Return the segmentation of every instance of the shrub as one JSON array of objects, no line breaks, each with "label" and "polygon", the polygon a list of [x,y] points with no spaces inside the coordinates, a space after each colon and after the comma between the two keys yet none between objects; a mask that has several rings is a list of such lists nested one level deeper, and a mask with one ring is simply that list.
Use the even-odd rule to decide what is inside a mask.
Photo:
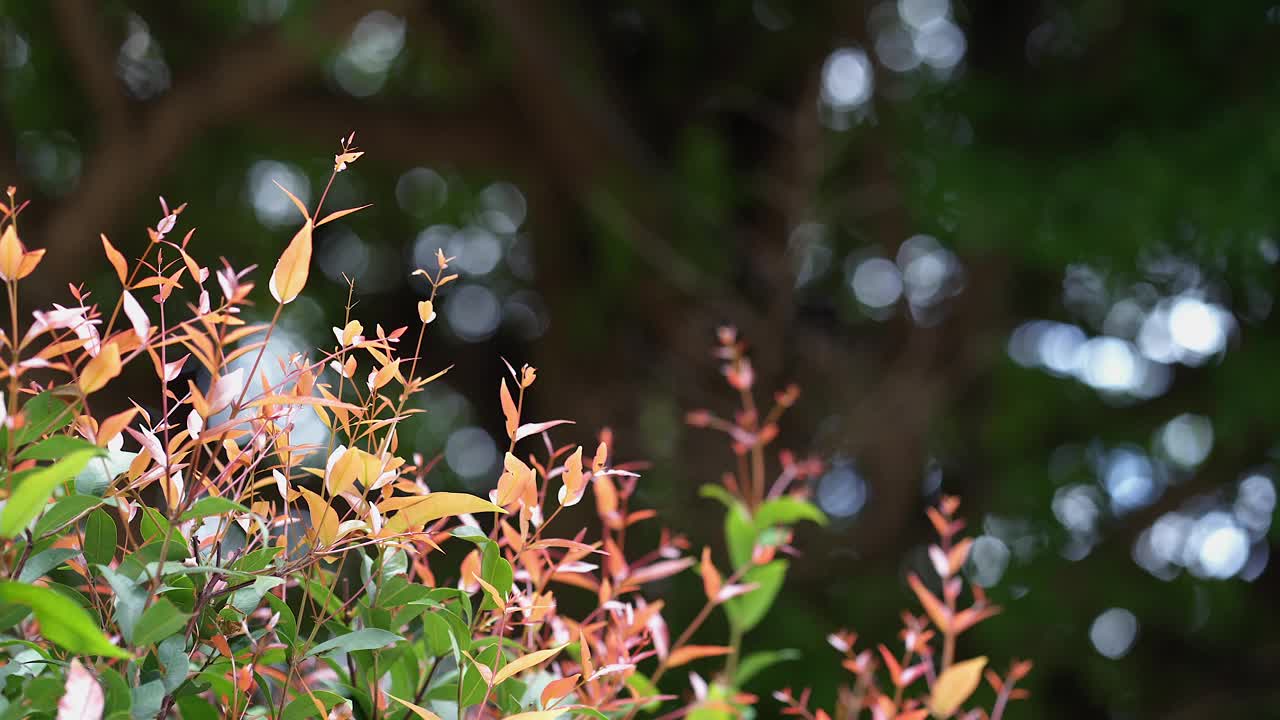
[{"label": "shrub", "polygon": [[[32,322],[21,324],[19,284],[39,266],[43,251],[26,249],[19,239],[20,204],[10,188],[0,243],[0,270],[11,310],[0,344],[7,385],[0,400],[4,506],[0,513],[0,630],[6,655],[0,713],[3,717],[216,718],[516,718],[674,716],[727,719],[756,712],[742,686],[786,653],[739,655],[743,636],[763,619],[784,584],[794,524],[826,519],[804,496],[821,464],[779,452],[780,472],[768,483],[765,452],[777,437],[777,420],[799,393],[788,387],[763,414],[754,405],[752,367],[732,329],[721,330],[718,356],[743,405],[732,421],[695,411],[688,422],[726,432],[740,468],[703,492],[725,503],[727,562],[665,530],[656,549],[628,547],[629,528],[654,519],[654,512],[632,507],[636,467],[617,461],[608,430],[584,446],[552,442],[570,423],[525,418],[525,398],[537,385],[534,367],[513,368],[497,385],[508,443],[500,476],[487,498],[430,488],[431,461],[401,447],[400,424],[418,411],[414,397],[446,373],[421,355],[437,296],[455,277],[441,251],[434,268],[417,270],[431,286],[415,328],[365,328],[347,311],[331,349],[273,359],[266,350],[285,308],[307,285],[313,230],[361,208],[322,213],[327,187],[314,212],[289,193],[304,220],[270,274],[271,321],[257,324],[243,318],[255,292],[248,273],[225,261],[214,271],[193,256],[192,230],[176,240],[182,207],[163,207],[142,257],[131,265],[104,235],[101,244],[123,290],[113,302],[99,306],[82,286],[70,287],[72,303],[32,312]],[[994,612],[978,594],[974,607],[956,610],[967,541],[957,541],[953,500],[932,515],[943,539],[932,555],[945,584],[941,601],[912,578],[928,617],[907,617],[904,657],[879,646],[894,691],[877,691],[874,657],[853,651],[851,635],[832,636],[858,680],[842,697],[838,717],[923,717],[924,703],[902,700],[915,679],[926,678],[934,712],[950,717],[976,686],[981,661],[952,662],[955,635]],[[683,629],[667,628],[662,603],[644,591],[690,568],[700,574],[707,601]],[[104,391],[124,378],[151,383],[146,403],[107,413]],[[668,694],[670,672],[709,657],[723,668],[709,680],[690,674],[691,689]],[[590,493],[599,528],[574,528],[556,520]],[[707,617],[722,608],[732,629],[728,641],[713,645],[696,638]],[[324,445],[307,445],[296,437],[298,420],[313,413],[328,429]],[[1025,665],[993,680],[999,715]],[[783,712],[811,717],[806,698],[782,691]],[[347,137],[329,180],[361,157]],[[944,640],[942,659],[933,662],[931,621]],[[586,613],[560,611],[561,595],[573,606],[591,599]]]}]

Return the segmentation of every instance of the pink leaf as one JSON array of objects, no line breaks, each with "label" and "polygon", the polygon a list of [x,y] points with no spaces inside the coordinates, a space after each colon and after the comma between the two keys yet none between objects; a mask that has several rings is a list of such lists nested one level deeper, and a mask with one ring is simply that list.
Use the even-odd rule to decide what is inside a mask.
[{"label": "pink leaf", "polygon": [[122,292],[123,309],[140,341],[145,344],[152,330],[152,326],[144,310],[131,293],[126,290]]},{"label": "pink leaf", "polygon": [[83,666],[78,659],[73,659],[69,668],[65,684],[65,692],[58,704],[57,720],[100,720],[104,709],[105,696],[101,686],[90,671]]},{"label": "pink leaf", "polygon": [[539,423],[532,423],[521,425],[516,431],[514,439],[518,441],[524,438],[541,433],[551,428],[564,424],[573,424],[573,421],[565,420],[553,420]]},{"label": "pink leaf", "polygon": [[627,579],[630,583],[643,584],[672,576],[692,566],[696,561],[692,558],[684,558],[679,560],[661,561],[634,570]]}]

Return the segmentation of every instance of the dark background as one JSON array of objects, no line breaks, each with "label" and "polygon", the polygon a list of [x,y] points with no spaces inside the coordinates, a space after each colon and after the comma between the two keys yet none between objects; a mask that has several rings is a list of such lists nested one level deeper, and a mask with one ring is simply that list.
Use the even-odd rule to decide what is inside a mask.
[{"label": "dark background", "polygon": [[[1031,698],[1012,717],[1280,717],[1280,654],[1273,456],[1278,402],[1275,296],[1280,237],[1280,7],[1267,2],[978,0],[485,3],[269,0],[211,2],[0,1],[0,178],[35,200],[22,223],[27,244],[48,249],[33,300],[66,300],[68,280],[116,292],[97,234],[136,254],[160,214],[157,196],[191,204],[181,220],[202,260],[271,266],[298,222],[272,178],[315,204],[342,136],[354,129],[366,157],[338,177],[328,208],[374,202],[374,207],[319,232],[312,281],[277,338],[281,352],[329,342],[346,294],[342,273],[356,278],[357,318],[391,328],[417,322],[411,270],[443,244],[463,274],[441,303],[429,364],[458,366],[426,396],[427,415],[404,435],[413,450],[446,456],[435,483],[480,489],[496,477],[500,357],[540,368],[531,416],[580,421],[557,438],[584,442],[603,424],[615,428],[620,455],[651,460],[640,498],[697,543],[718,542],[718,507],[695,492],[733,462],[723,442],[681,424],[686,408],[730,409],[709,350],[716,325],[735,324],[753,347],[763,390],[795,380],[807,391],[783,428],[783,444],[831,462],[815,493],[835,522],[796,538],[804,554],[771,617],[746,641],[749,647],[800,647],[807,656],[757,681],[758,689],[809,685],[827,699],[844,674],[822,636],[849,625],[871,641],[890,641],[929,533],[921,510],[941,492],[961,494],[977,542],[970,571],[1008,611],[965,637],[964,653],[1035,659]],[[669,588],[670,618],[676,624],[702,601],[694,577]]]}]

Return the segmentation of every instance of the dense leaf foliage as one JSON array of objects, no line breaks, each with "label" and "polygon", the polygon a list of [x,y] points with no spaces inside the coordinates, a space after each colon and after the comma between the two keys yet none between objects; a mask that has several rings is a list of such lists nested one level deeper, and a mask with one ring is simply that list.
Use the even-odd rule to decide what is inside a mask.
[{"label": "dense leaf foliage", "polygon": [[[655,512],[632,506],[640,465],[616,461],[612,433],[601,431],[591,451],[550,438],[573,429],[567,420],[530,421],[524,410],[538,373],[527,364],[499,381],[498,394],[509,443],[497,484],[480,495],[431,489],[432,461],[401,445],[400,421],[423,410],[413,399],[448,370],[433,371],[423,353],[436,295],[456,278],[443,251],[420,273],[431,285],[416,328],[367,329],[348,317],[334,330],[335,346],[280,358],[269,351],[284,308],[306,288],[313,226],[355,210],[338,210],[318,222],[327,192],[312,211],[285,189],[303,221],[271,273],[272,321],[251,324],[240,317],[254,295],[249,273],[226,262],[213,270],[195,258],[194,229],[173,240],[184,206],[163,208],[144,256],[131,266],[104,235],[102,247],[122,287],[115,304],[99,305],[81,287],[71,286],[72,302],[20,316],[18,283],[38,268],[43,252],[24,247],[17,228],[24,206],[10,190],[0,247],[0,273],[8,292],[11,326],[0,335],[6,382],[2,428],[4,505],[0,515],[0,632],[4,632],[0,717],[115,718],[571,717],[628,718],[672,710],[705,720],[748,715],[757,699],[741,689],[748,680],[797,655],[787,649],[741,656],[743,637],[764,621],[785,583],[795,524],[827,520],[806,496],[822,464],[779,452],[780,470],[771,481],[766,469],[779,418],[799,397],[794,386],[776,394],[769,409],[756,407],[752,366],[733,329],[721,330],[717,354],[742,406],[731,421],[697,410],[688,421],[726,433],[740,467],[702,492],[725,503],[725,561],[708,546],[695,554],[684,536],[663,531],[656,549],[635,549],[630,530],[655,519]],[[832,638],[858,682],[840,698],[839,717],[987,717],[984,710],[961,711],[979,683],[985,659],[955,662],[955,636],[994,613],[977,586],[971,607],[957,607],[969,540],[957,540],[956,500],[948,499],[931,516],[943,542],[930,550],[943,585],[941,599],[911,576],[926,616],[904,616],[903,655],[879,645],[883,665],[841,633]],[[668,628],[659,589],[673,577],[691,571],[701,577],[705,607],[683,628]],[[103,407],[104,389],[137,374],[153,395],[114,413]],[[1027,664],[990,678],[999,718]],[[579,529],[561,515],[590,494],[598,522]],[[297,437],[303,415],[316,415],[327,431],[319,443]],[[361,157],[352,136],[344,140],[330,179]],[[687,689],[666,679],[669,671],[689,665],[714,670],[707,678],[691,672]],[[722,609],[730,637],[706,641],[705,622]],[[785,712],[811,717],[806,697],[779,691]],[[944,640],[940,658],[930,648],[935,632]]]}]

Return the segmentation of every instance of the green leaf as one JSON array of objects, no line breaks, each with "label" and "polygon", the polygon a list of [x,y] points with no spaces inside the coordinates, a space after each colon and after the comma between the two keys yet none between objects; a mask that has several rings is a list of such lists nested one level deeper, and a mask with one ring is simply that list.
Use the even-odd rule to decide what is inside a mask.
[{"label": "green leaf", "polygon": [[132,705],[132,695],[130,687],[122,675],[116,670],[108,666],[102,666],[97,669],[105,694],[105,706],[104,714],[108,715],[115,712],[130,712]]},{"label": "green leaf", "polygon": [[93,565],[108,565],[115,556],[118,529],[116,521],[110,512],[99,509],[91,513],[85,522],[84,541],[83,549],[86,561]]},{"label": "green leaf", "polygon": [[52,391],[46,391],[32,397],[24,404],[22,409],[26,422],[24,426],[15,432],[15,445],[23,446],[44,435],[61,429],[70,424],[80,409],[78,400],[68,403]]},{"label": "green leaf", "polygon": [[75,488],[77,492],[88,495],[102,496],[110,485],[114,478],[126,472],[139,453],[120,450],[112,450],[108,449],[105,457],[96,458],[91,462],[75,478]]},{"label": "green leaf", "polygon": [[714,484],[703,484],[699,489],[699,495],[702,497],[716,500],[722,503],[727,509],[731,509],[743,506],[742,502],[735,497],[722,485]]},{"label": "green leaf", "polygon": [[[0,603],[0,632],[6,631],[16,625],[27,617],[31,611],[29,607],[25,605],[14,603]],[[2,679],[4,674],[4,668],[0,668],[0,679]]]},{"label": "green leaf", "polygon": [[74,653],[127,659],[131,657],[127,652],[111,643],[103,633],[94,618],[82,607],[74,601],[51,589],[9,581],[0,582],[0,601],[22,604],[31,608],[40,624],[42,634],[47,640]]},{"label": "green leaf", "polygon": [[[634,691],[638,697],[655,697],[661,694],[659,690],[646,675],[636,672],[626,678],[626,685]],[[641,709],[650,712],[658,708],[661,704],[662,700],[654,700],[640,707]]]},{"label": "green leaf", "polygon": [[313,647],[306,653],[305,657],[343,653],[361,650],[375,650],[384,648],[402,640],[401,636],[387,631],[373,628],[366,628],[341,635],[319,644]]},{"label": "green leaf", "polygon": [[183,720],[219,720],[221,714],[208,700],[196,695],[189,695],[178,699],[177,704]]},{"label": "green leaf", "polygon": [[828,520],[825,514],[815,505],[805,500],[791,497],[780,497],[763,502],[757,509],[754,518],[754,524],[757,531],[761,531],[770,527],[778,525],[790,526],[802,520],[809,520],[821,525],[826,525]]},{"label": "green leaf", "polygon": [[802,656],[798,650],[790,649],[783,649],[775,651],[765,651],[753,653],[746,656],[739,665],[735,679],[735,685],[740,688],[762,671],[776,664],[798,659]]},{"label": "green leaf", "polygon": [[34,529],[35,537],[40,538],[62,528],[76,519],[89,510],[104,503],[101,498],[93,496],[74,493],[57,500],[39,520]]},{"label": "green leaf", "polygon": [[725,522],[725,533],[727,546],[734,569],[739,569],[750,564],[753,553],[756,537],[756,532],[746,511],[741,505],[735,505],[726,513]]},{"label": "green leaf", "polygon": [[238,503],[222,497],[207,496],[195,502],[192,507],[181,515],[180,520],[185,521],[229,513],[248,513],[249,509]]},{"label": "green leaf", "polygon": [[94,450],[75,452],[49,466],[37,470],[27,475],[9,498],[0,514],[0,537],[12,538],[24,529],[41,512],[56,488],[79,473],[98,452]]},{"label": "green leaf", "polygon": [[138,622],[132,642],[135,646],[145,647],[164,639],[184,629],[191,615],[181,611],[171,602],[165,598],[161,598],[154,604],[145,610]]},{"label": "green leaf", "polygon": [[270,590],[284,583],[284,578],[268,576],[256,578],[251,585],[235,591],[229,603],[233,607],[246,615],[254,611],[260,604],[263,596]]},{"label": "green leaf", "polygon": [[428,612],[422,616],[423,632],[423,640],[426,645],[427,652],[432,656],[442,656],[449,652],[451,648],[449,637],[450,632],[448,622],[437,612]]},{"label": "green leaf", "polygon": [[730,599],[724,604],[730,620],[740,632],[746,632],[752,629],[765,617],[782,587],[788,566],[786,560],[775,560],[765,565],[755,566],[744,574],[742,584],[757,584],[757,588],[745,594]]},{"label": "green leaf", "polygon": [[162,707],[165,694],[163,684],[158,680],[154,680],[133,688],[133,719],[138,720],[150,720],[158,715]]},{"label": "green leaf", "polygon": [[97,568],[101,575],[107,580],[113,591],[115,608],[115,619],[126,641],[132,642],[134,629],[144,610],[147,594],[136,582],[127,576],[105,565],[98,565]]},{"label": "green leaf", "polygon": [[345,702],[345,698],[332,692],[323,690],[316,690],[311,694],[324,705],[324,713],[320,712],[311,696],[302,693],[286,706],[280,720],[307,720],[311,718],[324,717],[332,708]]},{"label": "green leaf", "polygon": [[340,612],[343,604],[341,600],[337,597],[327,585],[305,577],[303,580],[313,600],[320,603],[325,611],[333,615],[335,615]]},{"label": "green leaf", "polygon": [[484,532],[477,527],[466,525],[462,525],[451,532],[452,537],[469,541],[478,544],[488,541],[492,542]]},{"label": "green leaf", "polygon": [[51,713],[55,712],[60,698],[64,693],[64,683],[56,677],[36,677],[28,681],[23,691],[23,699],[30,704],[33,715],[39,716],[41,711]]},{"label": "green leaf", "polygon": [[140,522],[140,528],[145,542],[163,542],[166,535],[170,530],[171,525],[162,513],[154,507],[144,506],[142,510],[142,518]]},{"label": "green leaf", "polygon": [[172,693],[180,687],[186,679],[190,669],[190,655],[186,649],[187,639],[185,635],[173,634],[157,645],[156,657],[163,667],[164,674],[162,679],[166,692]]},{"label": "green leaf", "polygon": [[[511,564],[503,557],[496,543],[490,543],[484,546],[482,557],[481,577],[498,591],[501,596],[505,597],[509,594],[514,582],[514,573]],[[492,597],[485,593],[485,599],[480,608],[484,609],[496,609],[497,607]]]},{"label": "green leaf", "polygon": [[270,593],[264,596],[273,611],[280,614],[276,627],[276,632],[280,637],[291,649],[297,641],[298,628],[295,615],[292,610],[284,600]]},{"label": "green leaf", "polygon": [[275,557],[282,552],[282,548],[275,546],[252,551],[247,553],[232,564],[236,570],[252,573],[266,569],[271,564]]},{"label": "green leaf", "polygon": [[79,451],[89,450],[101,455],[106,456],[104,452],[92,443],[78,437],[66,435],[58,435],[37,442],[27,447],[17,455],[17,459],[24,460],[30,459],[41,460],[55,460]]},{"label": "green leaf", "polygon": [[76,550],[69,548],[52,548],[30,557],[23,567],[18,579],[21,583],[30,583],[40,578],[69,559],[80,553]]}]

